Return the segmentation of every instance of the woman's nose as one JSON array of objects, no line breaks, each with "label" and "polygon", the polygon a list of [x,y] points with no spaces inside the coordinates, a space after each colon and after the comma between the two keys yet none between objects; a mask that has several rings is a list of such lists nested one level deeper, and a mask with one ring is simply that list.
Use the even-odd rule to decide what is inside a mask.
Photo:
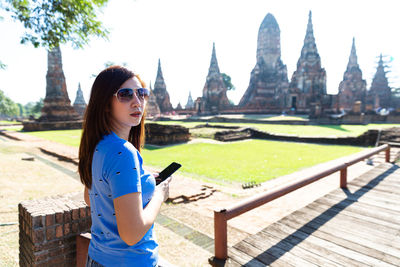
[{"label": "woman's nose", "polygon": [[141,106],[141,101],[136,92],[134,92],[133,97],[131,101],[131,105],[134,106]]}]

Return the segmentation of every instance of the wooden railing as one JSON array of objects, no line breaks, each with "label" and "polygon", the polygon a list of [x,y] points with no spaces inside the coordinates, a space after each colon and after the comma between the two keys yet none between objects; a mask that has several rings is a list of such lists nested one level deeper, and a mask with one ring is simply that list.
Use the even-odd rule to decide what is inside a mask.
[{"label": "wooden railing", "polygon": [[336,160],[330,168],[321,171],[317,171],[300,180],[291,183],[277,188],[273,190],[261,193],[250,198],[244,200],[228,208],[224,209],[214,210],[214,233],[215,255],[214,260],[226,260],[228,256],[227,253],[227,221],[235,217],[260,206],[289,193],[314,182],[335,172],[340,171],[340,188],[347,188],[347,167],[352,165],[382,151],[386,151],[385,158],[386,163],[390,161],[390,146],[386,144],[375,148],[362,151],[352,156],[347,157],[340,162]]}]

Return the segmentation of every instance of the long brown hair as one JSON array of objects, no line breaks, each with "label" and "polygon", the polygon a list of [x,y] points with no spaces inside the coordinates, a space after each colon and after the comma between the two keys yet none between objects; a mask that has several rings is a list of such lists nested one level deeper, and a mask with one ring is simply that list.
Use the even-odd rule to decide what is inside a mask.
[{"label": "long brown hair", "polygon": [[[89,102],[85,112],[83,123],[83,130],[79,150],[79,162],[78,169],[81,181],[87,188],[91,189],[92,179],[92,171],[91,171],[93,155],[96,146],[103,136],[110,134],[112,130],[111,125],[112,121],[111,116],[111,101],[113,96],[123,83],[129,79],[135,77],[140,81],[142,88],[146,86],[139,76],[135,74],[131,71],[121,66],[111,66],[101,72],[96,78],[93,84]],[[144,143],[145,131],[144,127],[145,115],[145,111],[139,125],[131,128],[129,135],[128,141],[132,143],[139,152]]]}]

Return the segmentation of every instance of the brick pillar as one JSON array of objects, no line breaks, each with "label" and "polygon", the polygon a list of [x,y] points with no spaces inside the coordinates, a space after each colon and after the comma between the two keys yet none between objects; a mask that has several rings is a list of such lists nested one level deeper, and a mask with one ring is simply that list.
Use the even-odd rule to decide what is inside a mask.
[{"label": "brick pillar", "polygon": [[84,202],[83,197],[83,193],[73,193],[68,195],[47,197],[43,199],[24,201],[19,204],[19,262],[20,266],[76,266],[76,236],[83,232],[89,231],[91,224],[90,209]]}]

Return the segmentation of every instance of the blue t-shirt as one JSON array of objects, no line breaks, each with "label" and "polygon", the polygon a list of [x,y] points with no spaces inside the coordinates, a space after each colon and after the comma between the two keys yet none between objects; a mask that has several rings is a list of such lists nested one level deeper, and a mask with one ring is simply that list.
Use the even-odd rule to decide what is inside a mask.
[{"label": "blue t-shirt", "polygon": [[114,132],[104,137],[97,145],[93,155],[92,166],[92,186],[89,192],[92,223],[91,230],[92,238],[89,247],[88,253],[92,259],[105,266],[156,266],[158,259],[158,245],[155,240],[153,233],[154,224],[139,242],[132,246],[127,245],[119,236],[118,231],[113,200],[118,197],[135,192],[141,192],[143,207],[144,208],[152,198],[155,188],[155,181],[154,177],[143,169],[141,155],[131,143],[123,139],[119,138]]}]

